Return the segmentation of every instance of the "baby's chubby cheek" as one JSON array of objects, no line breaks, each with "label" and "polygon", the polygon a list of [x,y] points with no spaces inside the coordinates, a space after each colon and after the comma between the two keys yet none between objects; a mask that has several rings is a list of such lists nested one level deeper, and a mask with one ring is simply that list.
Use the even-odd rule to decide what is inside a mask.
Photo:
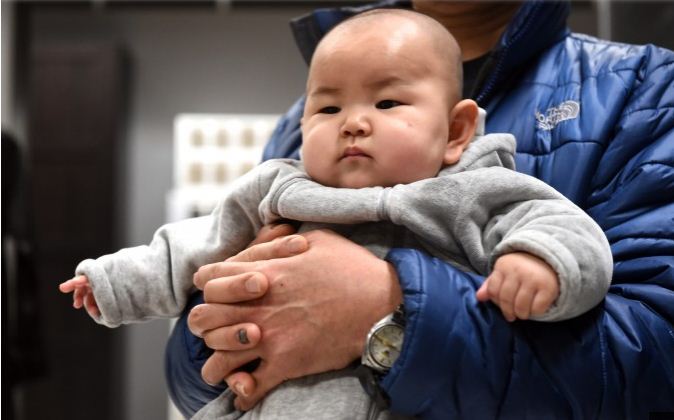
[{"label": "baby's chubby cheek", "polygon": [[306,172],[314,181],[327,186],[336,186],[332,185],[335,181],[335,176],[330,169],[325,157],[318,156],[312,149],[303,148],[301,150],[301,158]]}]

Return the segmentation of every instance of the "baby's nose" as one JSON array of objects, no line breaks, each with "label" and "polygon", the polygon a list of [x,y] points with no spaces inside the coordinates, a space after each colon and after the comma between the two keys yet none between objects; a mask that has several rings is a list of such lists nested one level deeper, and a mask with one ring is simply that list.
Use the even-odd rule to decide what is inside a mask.
[{"label": "baby's nose", "polygon": [[371,124],[367,116],[362,113],[354,114],[348,116],[344,122],[341,129],[341,134],[346,137],[364,137],[370,135],[371,131]]}]

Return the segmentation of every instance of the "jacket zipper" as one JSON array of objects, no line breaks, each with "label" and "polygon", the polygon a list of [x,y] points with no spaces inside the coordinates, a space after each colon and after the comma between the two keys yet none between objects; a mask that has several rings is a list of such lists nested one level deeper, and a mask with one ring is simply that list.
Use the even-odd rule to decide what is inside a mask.
[{"label": "jacket zipper", "polygon": [[519,30],[513,37],[509,38],[507,44],[501,49],[496,52],[499,56],[496,62],[494,71],[491,73],[491,77],[486,80],[486,85],[477,96],[475,99],[479,103],[485,101],[495,87],[496,81],[502,70],[503,62],[504,64],[510,48],[517,40],[522,37],[522,34],[527,32],[526,30],[538,13],[540,7],[540,3],[534,5],[535,8],[530,13],[527,19]]}]

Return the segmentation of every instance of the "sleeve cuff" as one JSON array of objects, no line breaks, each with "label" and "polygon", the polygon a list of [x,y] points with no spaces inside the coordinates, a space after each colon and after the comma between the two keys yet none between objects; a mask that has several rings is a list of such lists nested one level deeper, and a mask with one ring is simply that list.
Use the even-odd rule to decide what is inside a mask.
[{"label": "sleeve cuff", "polygon": [[[476,290],[483,281],[481,276],[464,273],[444,262],[416,250],[406,249],[393,249],[386,258],[396,267],[403,291],[406,316],[406,332],[401,355],[391,370],[382,380],[382,387],[391,399],[391,407],[394,412],[410,415],[428,414],[429,410],[442,409],[445,414],[451,417],[452,407],[461,407],[462,403],[450,399],[463,393],[450,391],[460,384],[464,385],[473,381],[465,376],[470,372],[485,369],[480,352],[470,351],[482,347],[485,339],[480,332],[485,330],[490,334],[508,334],[504,320],[498,318],[496,311],[487,309],[487,305],[478,303],[475,297]],[[438,404],[442,399],[449,399],[446,403]]]}]

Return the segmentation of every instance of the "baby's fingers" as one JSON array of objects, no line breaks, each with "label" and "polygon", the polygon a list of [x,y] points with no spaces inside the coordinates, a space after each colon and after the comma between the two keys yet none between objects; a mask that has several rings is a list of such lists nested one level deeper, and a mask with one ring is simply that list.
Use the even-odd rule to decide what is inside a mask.
[{"label": "baby's fingers", "polygon": [[77,289],[77,288],[82,287],[88,285],[88,280],[86,276],[82,275],[73,278],[64,282],[59,285],[59,290],[64,293],[70,293]]},{"label": "baby's fingers", "polygon": [[499,305],[499,299],[501,288],[504,280],[504,276],[501,271],[496,270],[492,272],[483,285],[486,289],[486,292],[484,294],[496,304]]},{"label": "baby's fingers", "polygon": [[83,307],[84,298],[86,294],[86,289],[81,287],[76,289],[75,290],[73,294],[73,306],[75,309],[79,309]]},{"label": "baby's fingers", "polygon": [[87,303],[88,299],[92,300],[94,299],[92,290],[91,290],[90,286],[86,285],[76,289],[73,295],[73,306],[77,309],[84,307],[88,310]]},{"label": "baby's fingers", "polygon": [[95,317],[99,317],[100,315],[100,311],[98,307],[93,294],[90,289],[89,289],[87,294],[85,295],[84,300],[84,306],[86,310],[91,316]]},{"label": "baby's fingers", "polygon": [[541,315],[545,313],[552,304],[556,298],[556,295],[550,292],[543,290],[539,290],[534,296],[532,305],[531,310],[531,315]]},{"label": "baby's fingers", "polygon": [[476,293],[476,297],[478,301],[483,302],[489,300],[489,296],[488,289],[489,278],[487,278],[482,284]]},{"label": "baby's fingers", "polygon": [[529,288],[522,286],[518,291],[515,300],[515,305],[514,309],[516,317],[520,319],[525,320],[529,318],[531,314],[532,310],[532,303],[534,299],[534,291]]},{"label": "baby's fingers", "polygon": [[510,322],[514,321],[516,319],[515,312],[515,299],[521,284],[515,278],[509,277],[506,282],[505,280],[500,288],[498,298],[498,304],[501,309],[505,319]]}]

